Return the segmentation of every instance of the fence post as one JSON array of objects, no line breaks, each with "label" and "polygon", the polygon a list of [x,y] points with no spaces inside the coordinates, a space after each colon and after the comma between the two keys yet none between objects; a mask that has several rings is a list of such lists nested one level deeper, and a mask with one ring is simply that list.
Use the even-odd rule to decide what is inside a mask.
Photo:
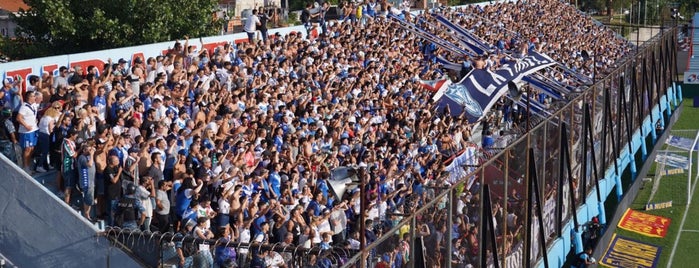
[{"label": "fence post", "polygon": [[448,192],[448,199],[449,201],[446,207],[447,209],[447,219],[446,226],[447,224],[446,241],[446,246],[447,246],[446,250],[447,252],[445,257],[446,267],[451,268],[452,243],[452,237],[454,221],[453,220],[453,208],[454,200],[453,196],[454,191],[450,189]]}]

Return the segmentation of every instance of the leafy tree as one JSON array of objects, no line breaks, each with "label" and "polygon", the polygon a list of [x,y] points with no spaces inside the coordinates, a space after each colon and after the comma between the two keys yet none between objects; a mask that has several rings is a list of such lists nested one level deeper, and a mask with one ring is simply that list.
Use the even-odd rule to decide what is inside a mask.
[{"label": "leafy tree", "polygon": [[107,0],[24,0],[30,10],[20,10],[19,15],[13,17],[18,25],[15,39],[7,39],[0,41],[0,51],[13,59],[31,58],[59,54],[82,52],[172,40],[186,35],[193,36],[207,36],[217,34],[222,26],[222,21],[213,19],[213,13],[217,8],[217,0],[123,0],[119,1]]}]

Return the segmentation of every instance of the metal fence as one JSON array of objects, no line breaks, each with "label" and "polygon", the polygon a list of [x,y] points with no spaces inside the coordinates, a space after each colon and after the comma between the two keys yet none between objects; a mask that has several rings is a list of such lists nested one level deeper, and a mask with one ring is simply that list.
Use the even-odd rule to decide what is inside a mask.
[{"label": "metal fence", "polygon": [[[575,217],[576,209],[595,188],[596,182],[602,178],[604,170],[611,166],[616,167],[617,174],[622,172],[616,165],[616,159],[647,116],[654,122],[664,123],[664,118],[651,114],[652,107],[668,100],[663,97],[676,76],[676,47],[678,28],[667,28],[647,42],[603,78],[577,96],[563,108],[493,157],[448,189],[435,189],[434,198],[410,216],[404,218],[393,228],[348,261],[343,267],[374,267],[380,261],[394,262],[399,255],[407,267],[450,267],[454,265],[480,267],[494,264],[506,267],[530,267],[541,261],[547,247],[560,237],[564,223],[573,218],[576,229],[582,225]],[[536,201],[533,193],[537,193],[540,201]],[[648,133],[640,133],[644,138]]]}]

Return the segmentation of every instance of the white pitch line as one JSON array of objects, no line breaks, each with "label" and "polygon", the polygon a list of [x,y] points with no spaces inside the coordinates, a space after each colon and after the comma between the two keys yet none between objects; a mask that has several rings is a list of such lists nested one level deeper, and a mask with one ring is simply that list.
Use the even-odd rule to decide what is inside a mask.
[{"label": "white pitch line", "polygon": [[[685,223],[689,209],[691,205],[692,198],[693,198],[697,183],[697,177],[695,177],[695,180],[692,187],[690,196],[688,202],[689,204],[686,206],[684,214],[682,220],[680,224],[679,230],[683,230],[683,227]],[[672,264],[675,252],[678,245],[679,239],[682,232],[683,231],[681,231],[677,233],[676,237],[671,253],[668,263],[668,268],[672,267]]]},{"label": "white pitch line", "polygon": [[682,232],[692,232],[699,233],[699,230],[694,230],[688,229],[686,230],[682,230]]}]

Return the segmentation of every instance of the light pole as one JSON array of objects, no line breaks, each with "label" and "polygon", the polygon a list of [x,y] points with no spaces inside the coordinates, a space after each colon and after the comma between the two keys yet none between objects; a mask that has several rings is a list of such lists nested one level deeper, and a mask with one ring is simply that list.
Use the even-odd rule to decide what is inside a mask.
[{"label": "light pole", "polygon": [[[522,90],[519,87],[514,81],[509,81],[508,84],[508,91],[509,97],[513,100],[513,104],[516,105],[520,101],[523,94]],[[527,94],[526,107],[526,133],[528,133],[530,129],[530,119],[531,115],[530,110],[530,100],[531,96],[529,88],[530,88],[527,84],[526,96]]]}]

